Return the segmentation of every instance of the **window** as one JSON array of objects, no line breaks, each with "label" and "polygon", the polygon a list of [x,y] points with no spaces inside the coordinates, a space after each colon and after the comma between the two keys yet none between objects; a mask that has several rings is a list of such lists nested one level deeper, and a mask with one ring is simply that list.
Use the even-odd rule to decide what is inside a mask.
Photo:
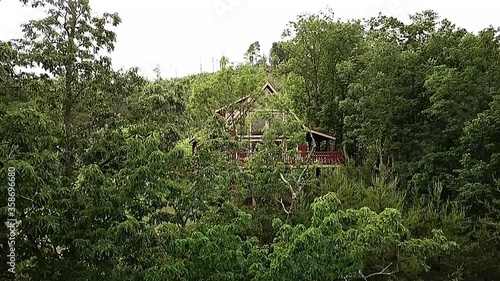
[{"label": "window", "polygon": [[251,134],[254,135],[262,135],[265,127],[266,127],[266,122],[263,118],[252,123],[251,128]]},{"label": "window", "polygon": [[318,151],[327,151],[327,141],[321,141],[319,144]]}]

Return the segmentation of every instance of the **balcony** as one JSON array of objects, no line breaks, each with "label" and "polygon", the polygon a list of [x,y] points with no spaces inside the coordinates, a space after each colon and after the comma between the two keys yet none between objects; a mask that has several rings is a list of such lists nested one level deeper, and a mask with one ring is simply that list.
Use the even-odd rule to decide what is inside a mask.
[{"label": "balcony", "polygon": [[[334,166],[343,165],[344,161],[344,156],[342,152],[336,151],[319,151],[315,152],[311,155],[311,159],[314,164],[326,166]],[[233,152],[229,154],[229,159],[233,161],[237,161],[244,164],[253,153],[249,152]],[[295,157],[284,157],[282,161],[288,165],[295,165],[299,161],[306,159],[309,154],[305,152],[301,152]]]},{"label": "balcony", "polygon": [[[344,156],[342,152],[338,151],[326,151],[324,152],[314,152],[311,157],[313,162],[318,164],[325,165],[342,165],[344,162]],[[304,156],[307,157],[307,154]]]}]

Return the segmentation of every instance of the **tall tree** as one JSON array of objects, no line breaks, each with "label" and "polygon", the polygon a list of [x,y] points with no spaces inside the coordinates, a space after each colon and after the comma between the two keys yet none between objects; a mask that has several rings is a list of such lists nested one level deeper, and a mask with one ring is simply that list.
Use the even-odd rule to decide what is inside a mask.
[{"label": "tall tree", "polygon": [[115,33],[108,29],[110,25],[117,26],[121,20],[118,14],[112,14],[106,13],[101,16],[93,16],[88,0],[45,0],[41,1],[34,1],[32,5],[42,5],[48,16],[40,20],[33,20],[23,25],[24,39],[19,41],[20,49],[26,57],[25,64],[29,66],[39,66],[56,78],[61,78],[62,114],[64,125],[64,160],[65,172],[67,176],[73,175],[75,162],[75,134],[77,105],[88,92],[93,80],[103,71],[109,71],[111,64],[110,59],[102,54],[113,50],[116,37]]},{"label": "tall tree", "polygon": [[284,91],[292,95],[296,111],[306,120],[312,128],[319,128],[336,134],[338,140],[342,144],[344,132],[344,114],[339,106],[340,102],[346,98],[350,76],[342,76],[339,68],[342,63],[356,56],[362,47],[363,27],[359,21],[345,22],[335,20],[332,12],[328,11],[315,15],[300,15],[296,21],[291,23],[288,29],[284,33],[284,41],[280,46],[288,56],[285,64],[280,68],[280,72],[286,74]]}]

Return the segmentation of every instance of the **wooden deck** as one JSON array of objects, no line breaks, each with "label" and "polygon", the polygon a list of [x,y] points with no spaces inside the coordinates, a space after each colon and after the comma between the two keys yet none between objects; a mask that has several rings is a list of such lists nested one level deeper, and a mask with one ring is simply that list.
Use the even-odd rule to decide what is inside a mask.
[{"label": "wooden deck", "polygon": [[[320,152],[315,152],[311,155],[311,159],[313,163],[318,165],[325,166],[338,166],[344,164],[344,156],[342,152],[336,151],[318,151]],[[229,159],[233,161],[237,161],[244,164],[253,153],[247,152],[234,152],[229,154]],[[287,165],[294,165],[298,162],[305,160],[307,157],[308,153],[301,152],[297,157],[284,157],[283,160]]]}]

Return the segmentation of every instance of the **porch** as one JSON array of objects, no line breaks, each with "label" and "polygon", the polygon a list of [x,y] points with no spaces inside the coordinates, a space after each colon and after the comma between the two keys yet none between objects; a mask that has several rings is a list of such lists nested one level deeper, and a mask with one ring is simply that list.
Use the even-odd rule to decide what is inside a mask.
[{"label": "porch", "polygon": [[[344,164],[344,156],[342,152],[334,150],[336,138],[334,136],[313,130],[305,134],[305,143],[297,147],[298,153],[296,157],[283,157],[282,161],[288,165],[295,165],[300,162],[304,161],[308,159],[310,152],[313,148],[313,143],[315,143],[314,151],[310,156],[310,163],[323,166],[336,166]],[[245,163],[256,151],[259,143],[263,142],[263,135],[249,135],[240,137],[243,141],[247,141],[249,143],[249,147],[248,151],[242,152],[230,152],[229,155],[230,160],[237,161],[240,163]],[[283,141],[282,137],[277,137],[276,141],[277,145]]]},{"label": "porch", "polygon": [[[344,156],[342,152],[338,151],[316,151],[311,154],[310,159],[311,163],[318,165],[325,166],[338,166],[344,164]],[[233,161],[237,161],[242,164],[246,162],[254,153],[252,152],[234,152],[229,154],[229,159]],[[304,153],[302,152],[295,157],[283,157],[282,159],[285,164],[293,166],[307,159],[309,152]]]}]

